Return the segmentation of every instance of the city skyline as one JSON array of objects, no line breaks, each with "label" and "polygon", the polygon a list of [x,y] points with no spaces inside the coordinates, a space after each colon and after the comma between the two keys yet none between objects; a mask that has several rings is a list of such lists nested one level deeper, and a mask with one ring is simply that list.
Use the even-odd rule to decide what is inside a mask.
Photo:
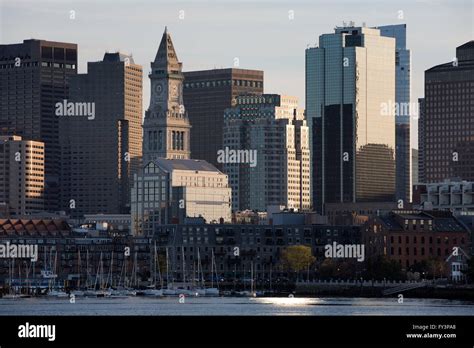
[{"label": "city skyline", "polygon": [[[354,21],[356,26],[364,23],[369,27],[407,23],[407,46],[412,50],[412,101],[424,96],[423,85],[423,75],[425,70],[441,62],[450,62],[455,56],[454,48],[468,41],[474,32],[474,27],[470,20],[473,13],[473,7],[471,1],[406,1],[390,4],[383,2],[367,1],[348,7],[348,2],[333,3],[326,1],[311,2],[301,1],[293,3],[284,1],[270,2],[237,2],[213,3],[213,7],[199,6],[208,2],[176,2],[164,1],[156,3],[146,1],[130,4],[119,2],[120,6],[110,6],[110,1],[104,1],[91,8],[89,2],[67,1],[43,1],[41,7],[33,6],[33,2],[3,0],[0,4],[0,39],[2,43],[20,42],[31,37],[39,39],[77,43],[79,48],[78,73],[85,73],[87,62],[99,61],[105,52],[119,51],[133,55],[135,62],[148,70],[162,35],[163,27],[168,27],[180,49],[180,59],[184,64],[184,72],[189,71],[236,67],[265,71],[265,93],[282,93],[297,96],[301,107],[305,106],[304,79],[304,49],[315,45],[319,36],[335,26],[342,26],[343,22]],[[417,148],[417,125],[412,119],[411,147]],[[149,100],[150,86],[145,79],[143,86],[143,100]],[[436,40],[427,40],[426,35],[430,32],[436,33]],[[442,31],[438,30],[441,19],[445,24]],[[268,35],[267,27],[271,29],[272,35]],[[146,5],[147,11],[141,10]],[[59,24],[61,31],[56,30]]]},{"label": "city skyline", "polygon": [[[349,344],[426,343],[431,346],[472,343],[474,304],[474,0],[0,0],[0,325],[6,328],[2,337],[7,345],[69,344],[138,345],[147,341],[169,343],[220,345],[228,341],[245,346],[249,340],[266,345],[298,346],[302,340]],[[301,323],[286,329],[298,317],[321,333],[301,335]],[[265,335],[255,321],[267,321],[272,332]],[[232,337],[233,328],[245,327],[248,332]],[[88,322],[82,335],[74,332]],[[156,327],[167,334],[156,336]]]}]

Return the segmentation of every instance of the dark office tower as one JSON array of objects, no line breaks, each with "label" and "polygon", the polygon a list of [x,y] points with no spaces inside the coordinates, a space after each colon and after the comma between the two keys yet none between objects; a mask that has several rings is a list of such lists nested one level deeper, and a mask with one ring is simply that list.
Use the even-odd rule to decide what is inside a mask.
[{"label": "dark office tower", "polygon": [[449,178],[458,178],[469,181],[474,181],[474,41],[470,41],[456,48],[456,59],[451,62],[435,66],[425,71],[425,98],[424,131],[424,178],[426,183],[439,182]]},{"label": "dark office tower", "polygon": [[425,165],[424,161],[425,143],[424,132],[425,110],[425,98],[419,98],[418,101],[419,112],[418,127],[418,151],[419,149],[418,156],[418,183],[425,183],[425,172],[424,165]]},{"label": "dark office tower", "polygon": [[205,160],[222,170],[222,164],[217,162],[217,152],[223,148],[224,109],[235,106],[235,98],[239,95],[248,94],[259,95],[263,94],[263,85],[264,75],[263,71],[231,68],[185,72],[184,97],[184,103],[192,127],[191,140],[191,152],[193,158]]},{"label": "dark office tower", "polygon": [[130,192],[133,175],[138,171],[142,149],[142,67],[134,63],[133,57],[118,53],[106,53],[102,61],[88,63],[88,73],[78,75],[70,80],[70,99],[58,106],[58,116],[60,123],[61,148],[62,152],[61,193],[62,208],[74,217],[79,217],[85,214],[94,214],[98,213],[111,214],[128,213],[130,206]]},{"label": "dark office tower", "polygon": [[43,141],[45,148],[45,210],[54,211],[58,209],[59,191],[60,155],[58,126],[58,119],[55,113],[55,104],[67,98],[69,91],[69,79],[77,73],[77,44],[30,39],[17,44],[0,45],[0,135],[16,135],[21,136],[23,140]]},{"label": "dark office tower", "polygon": [[406,203],[411,201],[411,192],[412,168],[411,157],[410,134],[410,115],[413,110],[411,110],[410,96],[411,90],[411,55],[410,51],[406,46],[406,24],[379,26],[380,32],[382,36],[395,38],[396,42],[395,52],[396,86],[396,97],[395,95],[396,111],[395,117],[396,123],[396,196],[397,200],[402,200]]},{"label": "dark office tower", "polygon": [[306,49],[306,114],[310,130],[312,150],[312,167],[313,206],[316,211],[323,212],[325,203],[391,202],[395,197],[395,121],[393,112],[390,107],[395,99],[395,39],[380,35],[380,30],[370,28],[349,26],[336,28],[334,34],[322,34],[319,39],[319,47]]}]

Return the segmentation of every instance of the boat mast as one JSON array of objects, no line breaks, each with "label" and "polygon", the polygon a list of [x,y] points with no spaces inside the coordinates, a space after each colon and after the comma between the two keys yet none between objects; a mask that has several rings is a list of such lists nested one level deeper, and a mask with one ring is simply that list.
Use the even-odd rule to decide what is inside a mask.
[{"label": "boat mast", "polygon": [[186,268],[184,255],[184,247],[182,245],[182,257],[183,271],[182,269],[183,277],[183,283],[185,287],[186,285],[186,277],[185,272]]}]

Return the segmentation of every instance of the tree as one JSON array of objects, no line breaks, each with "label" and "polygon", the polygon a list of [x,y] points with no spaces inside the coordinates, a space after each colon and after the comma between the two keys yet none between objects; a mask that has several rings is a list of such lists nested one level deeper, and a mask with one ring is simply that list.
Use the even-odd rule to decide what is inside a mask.
[{"label": "tree", "polygon": [[385,279],[392,280],[401,280],[403,277],[399,263],[394,260],[390,260],[385,256],[376,256],[378,257],[368,259],[366,265],[365,278],[379,280]]},{"label": "tree", "polygon": [[321,264],[319,268],[319,274],[321,278],[334,278],[336,275],[337,266],[333,260],[329,258],[326,258]]},{"label": "tree", "polygon": [[282,265],[285,269],[295,271],[293,272],[298,273],[303,270],[307,269],[310,265],[314,263],[315,258],[312,254],[312,250],[309,246],[301,245],[295,245],[293,246],[289,246],[285,248],[281,251],[280,260]]},{"label": "tree", "polygon": [[441,278],[445,276],[447,270],[445,261],[439,258],[435,258],[431,257],[426,260],[426,264],[427,272],[430,277],[434,279],[439,278]]}]

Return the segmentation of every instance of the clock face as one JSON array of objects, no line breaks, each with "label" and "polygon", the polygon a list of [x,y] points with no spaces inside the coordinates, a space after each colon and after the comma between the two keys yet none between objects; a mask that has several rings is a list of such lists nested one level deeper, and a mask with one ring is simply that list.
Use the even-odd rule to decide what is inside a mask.
[{"label": "clock face", "polygon": [[157,83],[155,86],[154,90],[156,95],[160,96],[163,92],[163,85],[161,83]]}]

